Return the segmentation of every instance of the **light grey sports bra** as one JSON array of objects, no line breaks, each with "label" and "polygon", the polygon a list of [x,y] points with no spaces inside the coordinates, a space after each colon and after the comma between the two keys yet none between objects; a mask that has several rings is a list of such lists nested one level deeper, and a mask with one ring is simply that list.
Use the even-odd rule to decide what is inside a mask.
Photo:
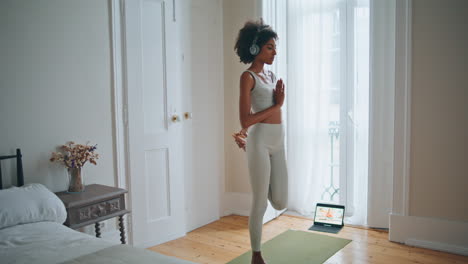
[{"label": "light grey sports bra", "polygon": [[255,84],[253,89],[251,91],[251,102],[252,108],[255,112],[259,112],[264,110],[274,105],[274,90],[276,81],[276,77],[273,75],[273,84],[267,84],[255,73],[249,70],[245,70],[252,75],[255,80]]}]

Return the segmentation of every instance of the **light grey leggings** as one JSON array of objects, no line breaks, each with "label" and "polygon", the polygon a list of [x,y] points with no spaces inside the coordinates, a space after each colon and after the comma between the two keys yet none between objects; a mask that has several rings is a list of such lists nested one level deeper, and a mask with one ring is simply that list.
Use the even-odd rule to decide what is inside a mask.
[{"label": "light grey leggings", "polygon": [[283,124],[274,124],[258,123],[249,128],[246,145],[249,173],[253,196],[251,209],[249,219],[249,228],[252,251],[261,251],[261,242],[263,219],[267,206],[267,200],[269,200],[275,209],[280,210],[286,208],[288,196],[288,177],[285,157],[284,138],[284,128]]}]

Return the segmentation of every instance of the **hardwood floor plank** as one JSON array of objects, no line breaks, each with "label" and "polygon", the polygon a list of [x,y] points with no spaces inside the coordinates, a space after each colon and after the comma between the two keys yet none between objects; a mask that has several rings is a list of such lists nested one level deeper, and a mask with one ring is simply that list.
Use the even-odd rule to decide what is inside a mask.
[{"label": "hardwood floor plank", "polygon": [[[310,219],[303,218],[296,216],[283,215],[263,225],[262,238],[263,243],[290,229],[299,230],[354,240],[325,262],[327,264],[367,263],[376,264],[452,264],[468,264],[468,257],[444,252],[409,246],[402,244],[388,241],[388,232],[384,230],[350,226],[346,226],[337,234],[331,234],[307,230],[314,222]],[[225,263],[241,255],[250,250],[250,240],[248,228],[248,216],[229,215],[209,224],[196,229],[190,232],[184,237],[155,246],[148,249],[164,254],[198,263],[215,264]]]}]

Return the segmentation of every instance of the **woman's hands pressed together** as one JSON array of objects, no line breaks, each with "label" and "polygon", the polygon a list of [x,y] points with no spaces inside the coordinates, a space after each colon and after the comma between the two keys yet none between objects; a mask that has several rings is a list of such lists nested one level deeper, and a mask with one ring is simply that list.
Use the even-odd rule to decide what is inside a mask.
[{"label": "woman's hands pressed together", "polygon": [[282,79],[279,79],[276,84],[276,88],[274,90],[274,98],[275,104],[280,106],[281,107],[283,105],[285,97],[285,93],[284,92],[285,86]]}]

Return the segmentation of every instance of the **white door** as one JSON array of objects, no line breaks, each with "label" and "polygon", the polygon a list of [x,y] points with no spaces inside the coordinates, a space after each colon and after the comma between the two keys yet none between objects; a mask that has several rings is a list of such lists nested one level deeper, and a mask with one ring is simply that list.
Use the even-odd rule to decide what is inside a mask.
[{"label": "white door", "polygon": [[179,51],[178,38],[178,28],[176,24],[172,0],[126,0],[124,4],[123,18],[124,32],[124,55],[127,86],[128,110],[128,138],[130,203],[132,212],[131,224],[133,240],[133,245],[140,247],[147,247],[159,244],[185,235],[184,188],[183,176],[182,133],[181,116],[180,121],[171,119],[181,108],[182,99],[177,80],[180,76],[179,63],[176,59]]}]

